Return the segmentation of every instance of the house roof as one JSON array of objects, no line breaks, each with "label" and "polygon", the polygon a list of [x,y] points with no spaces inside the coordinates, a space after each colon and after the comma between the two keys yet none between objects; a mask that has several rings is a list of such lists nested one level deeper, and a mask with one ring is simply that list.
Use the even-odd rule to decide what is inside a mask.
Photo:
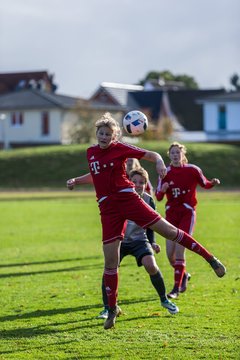
[{"label": "house roof", "polygon": [[162,101],[163,91],[155,90],[151,91],[129,92],[128,99],[128,106],[132,109],[136,107],[136,106],[141,108],[142,109],[149,109],[150,111],[150,115],[153,121],[157,122],[157,121],[159,117],[161,106]]},{"label": "house roof", "polygon": [[41,71],[24,72],[10,73],[0,73],[0,94],[2,94],[17,90],[26,88],[35,87],[40,88],[44,86],[45,90],[50,92],[55,91],[57,87],[53,82],[53,75],[50,74],[45,70]]},{"label": "house roof", "polygon": [[235,102],[235,101],[239,102],[240,100],[240,91],[233,91],[233,92],[222,94],[221,95],[209,96],[206,98],[201,98],[196,101],[200,104],[207,102]]},{"label": "house roof", "polygon": [[98,101],[102,103],[104,102],[107,103],[111,103],[116,105],[127,106],[127,102],[128,94],[129,91],[141,91],[143,90],[143,86],[139,85],[134,85],[115,83],[103,82],[100,86],[94,93],[91,97],[90,100]]},{"label": "house roof", "polygon": [[[203,122],[202,107],[197,102],[198,97],[206,97],[212,95],[222,94],[225,93],[225,89],[211,90],[178,89],[180,90],[166,90],[168,97],[170,109],[177,120],[186,130],[193,131],[198,131],[203,129]],[[129,98],[128,105],[132,106],[133,99],[136,107],[136,103],[140,108],[148,108],[151,113],[153,121],[157,121],[161,110],[162,97],[164,92],[163,90],[149,90],[151,91],[131,92],[129,94]]]},{"label": "house roof", "polygon": [[204,98],[211,96],[225,93],[224,89],[211,90],[207,89],[204,90],[200,89],[197,90],[193,89],[183,89],[185,90],[168,91],[169,99],[173,113],[174,113],[178,120],[187,130],[192,131],[196,131],[203,130],[203,110],[201,104],[197,103],[197,99],[201,97]]},{"label": "house roof", "polygon": [[25,109],[25,110],[32,109],[47,109],[58,108],[67,109],[75,107],[79,101],[85,101],[78,98],[52,93],[45,92],[40,90],[32,89],[24,90],[12,92],[4,95],[0,96],[0,111],[7,110],[15,110],[20,109],[18,110]]}]

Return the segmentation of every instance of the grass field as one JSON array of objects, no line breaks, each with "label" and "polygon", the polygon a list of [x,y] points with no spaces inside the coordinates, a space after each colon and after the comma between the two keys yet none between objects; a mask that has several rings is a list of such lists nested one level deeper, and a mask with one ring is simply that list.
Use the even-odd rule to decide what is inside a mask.
[{"label": "grass field", "polygon": [[[176,300],[181,312],[173,317],[159,305],[159,301],[145,271],[137,267],[134,259],[129,257],[124,260],[120,269],[119,303],[124,313],[117,321],[115,329],[107,331],[103,330],[103,322],[95,318],[101,308],[101,291],[100,287],[103,265],[98,210],[93,192],[61,192],[0,192],[1,231],[0,296],[0,359],[52,359],[152,359],[240,359],[239,312],[239,285],[240,281],[239,266],[239,238],[240,192],[199,192],[198,216],[195,237],[225,263],[228,273],[223,279],[219,279],[204,260],[188,250],[188,270],[193,275],[187,291]],[[160,236],[156,238],[162,246],[162,253],[156,257],[165,279],[168,291],[172,286],[172,271],[166,260],[164,241]],[[163,203],[157,206],[163,214]]]}]

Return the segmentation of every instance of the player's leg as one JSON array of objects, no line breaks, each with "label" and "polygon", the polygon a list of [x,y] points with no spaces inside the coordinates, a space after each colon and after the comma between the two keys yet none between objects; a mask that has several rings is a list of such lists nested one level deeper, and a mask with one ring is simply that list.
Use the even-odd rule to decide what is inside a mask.
[{"label": "player's leg", "polygon": [[[102,284],[101,288],[102,290],[102,300],[104,309],[101,311],[97,317],[99,319],[107,319],[108,317],[109,307],[108,302],[108,298],[104,281],[104,273],[102,279]],[[128,256],[128,250],[126,246],[121,242],[120,249],[120,258],[119,262],[120,264],[122,260],[127,254]]]},{"label": "player's leg", "polygon": [[224,276],[226,272],[224,265],[217,259],[205,248],[191,236],[185,232],[177,228],[165,220],[162,218],[149,227],[158,233],[162,236],[170,240],[178,243],[190,250],[203,257],[211,266],[215,272],[218,277]]},{"label": "player's leg", "polygon": [[149,274],[152,285],[153,285],[157,292],[161,301],[165,301],[167,299],[166,294],[166,290],[163,278],[161,273],[156,263],[156,261],[153,255],[145,255],[147,256],[143,256],[141,262],[148,274]]},{"label": "player's leg", "polygon": [[187,289],[188,282],[189,282],[191,278],[191,274],[186,271],[185,272],[183,276],[182,283],[179,291],[181,292],[179,293],[182,293],[186,291]]},{"label": "player's leg", "polygon": [[[145,246],[143,244],[143,248],[145,247],[145,255],[141,256],[137,260],[139,266],[139,261],[141,257],[141,265],[143,265],[145,269],[148,273],[150,277],[151,282],[157,293],[160,299],[160,301],[161,305],[169,311],[169,313],[174,314],[178,313],[179,311],[178,307],[173,303],[167,299],[166,292],[166,290],[164,280],[161,272],[157,264],[151,248],[151,245],[149,243],[145,243]],[[149,247],[149,254],[147,251],[147,247]]]},{"label": "player's leg", "polygon": [[104,283],[107,295],[109,308],[108,317],[104,324],[104,329],[109,329],[114,326],[117,317],[121,312],[121,311],[117,304],[118,286],[118,269],[119,259],[120,239],[118,239],[113,242],[105,244],[103,244],[103,248],[105,264],[104,273]]},{"label": "player's leg", "polygon": [[[182,281],[185,271],[185,248],[179,244],[175,244],[175,259],[172,265],[174,269],[174,284],[173,288],[169,294],[168,292],[168,298],[176,299],[177,298],[179,294]],[[171,241],[167,240],[167,246],[171,247],[170,243],[174,243]]]},{"label": "player's leg", "polygon": [[[174,266],[175,262],[176,259],[175,254],[176,243],[172,241],[166,239],[166,254],[170,264],[173,268],[174,272],[175,272]],[[177,294],[176,290],[175,292],[174,290],[174,294]],[[172,297],[174,298],[178,297],[176,296]],[[171,298],[170,297],[170,296],[167,297]],[[173,288],[175,291],[174,287]],[[173,292],[172,290],[171,293]],[[169,292],[168,296],[169,294],[170,294]]]},{"label": "player's leg", "polygon": [[108,310],[109,308],[108,303],[108,299],[106,290],[104,280],[104,275],[103,273],[101,289],[102,291],[102,297],[103,307],[104,307],[102,311],[101,311],[97,317],[99,319],[107,319],[108,315]]},{"label": "player's leg", "polygon": [[[138,197],[133,193],[129,193],[129,199],[128,197],[127,207],[125,207],[125,214],[126,218],[130,219],[135,222],[140,226],[144,228],[150,227],[154,231],[158,233],[165,238],[178,243],[190,250],[198,254],[204,258],[211,266],[215,272],[218,277],[224,276],[226,272],[226,269],[222,263],[217,259],[205,248],[193,238],[185,232],[174,226],[164,219],[156,212],[147,205],[143,200]],[[131,203],[129,200],[131,194]]]},{"label": "player's leg", "polygon": [[117,305],[118,283],[118,273],[120,242],[123,238],[125,227],[126,222],[124,217],[121,217],[116,206],[114,202],[109,200],[103,200],[99,205],[101,215],[102,229],[102,238],[103,244],[104,262],[105,260],[104,269],[104,282],[108,299],[109,310],[108,317],[104,324],[104,328],[108,329],[114,326],[116,319],[120,312],[120,310]]},{"label": "player's leg", "polygon": [[[168,298],[170,298],[174,299],[178,297],[179,291],[179,280],[181,277],[176,261],[176,248],[178,245],[177,243],[170,240],[166,239],[166,252],[169,262],[173,269],[174,279],[174,285],[172,290],[167,294]],[[182,210],[183,212],[182,206],[177,208],[174,208],[174,210],[170,207],[169,206],[166,210],[166,220],[178,228],[182,217]]]},{"label": "player's leg", "polygon": [[117,301],[118,279],[118,274],[119,254],[120,240],[118,239],[108,244],[103,244],[103,250],[105,263],[104,272],[104,282],[108,298],[108,302],[110,308],[115,306]]},{"label": "player's leg", "polygon": [[176,243],[172,241],[166,239],[166,254],[169,262],[172,267],[175,262],[176,258],[175,253]]},{"label": "player's leg", "polygon": [[[181,216],[178,228],[179,228],[192,236],[196,222],[196,213],[195,209],[188,205],[187,204],[183,204],[183,209],[181,213]],[[176,257],[178,260],[180,266],[179,267],[179,274],[182,270],[182,277],[181,274],[180,273],[179,291],[181,293],[185,292],[187,288],[188,281],[190,280],[191,276],[187,271],[186,268],[186,253],[184,248],[182,251],[182,246],[178,244],[177,243],[176,252]]]}]

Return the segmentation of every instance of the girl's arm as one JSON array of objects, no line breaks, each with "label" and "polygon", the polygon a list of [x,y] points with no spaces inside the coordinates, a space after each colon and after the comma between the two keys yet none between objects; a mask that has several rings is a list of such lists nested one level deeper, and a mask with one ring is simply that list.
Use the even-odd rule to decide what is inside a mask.
[{"label": "girl's arm", "polygon": [[156,187],[155,195],[158,201],[161,201],[164,197],[164,196],[167,191],[169,187],[169,186],[168,182],[166,182],[162,184],[161,179],[159,179],[157,189]]},{"label": "girl's arm", "polygon": [[158,175],[159,173],[160,178],[164,178],[166,174],[166,167],[162,158],[161,155],[155,152],[146,150],[145,155],[141,158],[143,159],[151,162],[155,162],[156,164],[156,168]]},{"label": "girl's arm", "polygon": [[197,169],[198,183],[201,187],[206,189],[210,189],[215,186],[218,185],[220,185],[220,180],[218,178],[214,178],[210,180],[208,180],[199,167],[194,167]]},{"label": "girl's arm", "polygon": [[67,187],[70,191],[71,190],[73,189],[75,185],[88,184],[92,184],[93,182],[92,175],[89,173],[88,173],[81,176],[67,180]]}]

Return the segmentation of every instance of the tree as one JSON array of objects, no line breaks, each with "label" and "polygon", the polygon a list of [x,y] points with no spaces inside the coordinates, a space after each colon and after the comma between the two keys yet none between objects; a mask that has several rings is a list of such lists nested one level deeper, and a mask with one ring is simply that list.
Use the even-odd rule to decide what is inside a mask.
[{"label": "tree", "polygon": [[240,90],[240,79],[239,75],[235,73],[235,74],[232,75],[230,79],[230,82],[231,84],[237,91]]},{"label": "tree", "polygon": [[166,69],[165,71],[158,72],[160,71],[152,71],[148,72],[144,79],[143,79],[139,82],[142,86],[143,85],[147,82],[152,82],[150,83],[160,86],[158,87],[165,86],[177,86],[186,88],[191,89],[198,89],[198,85],[194,78],[191,76],[184,74],[179,75],[175,75]]}]

